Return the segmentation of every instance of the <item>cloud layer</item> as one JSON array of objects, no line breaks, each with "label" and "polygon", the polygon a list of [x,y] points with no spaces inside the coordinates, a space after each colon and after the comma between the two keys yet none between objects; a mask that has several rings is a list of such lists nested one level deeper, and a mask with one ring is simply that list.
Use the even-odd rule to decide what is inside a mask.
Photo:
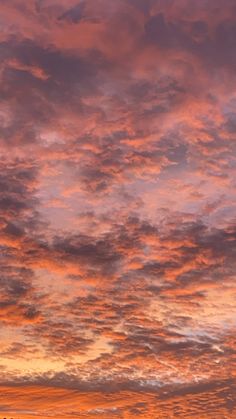
[{"label": "cloud layer", "polygon": [[28,0],[1,0],[0,71],[0,260],[1,382],[5,397],[0,402],[0,413],[22,417],[88,417],[111,418],[155,417],[193,417],[200,414],[202,418],[235,417],[235,343],[236,307],[235,263],[236,257],[235,190],[236,72],[235,43],[236,37],[235,2],[230,0],[201,1],[189,0]]}]

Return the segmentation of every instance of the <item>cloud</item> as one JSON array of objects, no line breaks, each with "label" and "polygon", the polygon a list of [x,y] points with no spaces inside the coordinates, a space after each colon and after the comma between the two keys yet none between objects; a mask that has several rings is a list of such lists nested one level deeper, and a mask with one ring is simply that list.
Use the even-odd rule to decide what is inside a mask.
[{"label": "cloud", "polygon": [[1,82],[0,131],[0,320],[3,332],[1,344],[1,371],[4,399],[0,400],[0,409],[7,416],[90,417],[179,416],[233,417],[235,406],[234,394],[235,318],[235,113],[235,5],[233,1],[157,0],[88,0],[6,1],[1,2],[0,76]]}]

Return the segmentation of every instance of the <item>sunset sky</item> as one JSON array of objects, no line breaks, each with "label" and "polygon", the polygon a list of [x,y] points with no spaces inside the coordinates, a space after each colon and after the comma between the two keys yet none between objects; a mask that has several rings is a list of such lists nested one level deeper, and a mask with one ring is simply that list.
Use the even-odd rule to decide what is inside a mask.
[{"label": "sunset sky", "polygon": [[29,419],[42,418],[73,419],[151,419],[198,418],[227,419],[236,417],[236,81],[236,0],[0,0],[0,340],[0,418]]}]

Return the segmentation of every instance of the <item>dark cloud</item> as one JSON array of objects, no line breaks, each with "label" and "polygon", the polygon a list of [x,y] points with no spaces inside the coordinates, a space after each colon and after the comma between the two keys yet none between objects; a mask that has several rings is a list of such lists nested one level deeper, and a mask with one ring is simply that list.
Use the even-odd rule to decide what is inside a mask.
[{"label": "dark cloud", "polygon": [[95,269],[101,269],[104,274],[106,273],[108,274],[114,272],[116,268],[116,264],[121,260],[122,256],[120,252],[116,250],[111,235],[106,235],[108,236],[103,238],[97,239],[92,237],[80,236],[75,236],[59,238],[60,237],[55,238],[53,247],[52,251],[56,251],[55,256],[59,258],[67,258],[72,260],[76,263],[81,263],[88,266],[88,268],[92,271]]},{"label": "dark cloud", "polygon": [[82,1],[76,5],[72,8],[68,10],[64,13],[57,19],[61,20],[65,20],[69,21],[73,23],[78,23],[82,18],[83,20],[84,14],[85,3],[86,2]]}]

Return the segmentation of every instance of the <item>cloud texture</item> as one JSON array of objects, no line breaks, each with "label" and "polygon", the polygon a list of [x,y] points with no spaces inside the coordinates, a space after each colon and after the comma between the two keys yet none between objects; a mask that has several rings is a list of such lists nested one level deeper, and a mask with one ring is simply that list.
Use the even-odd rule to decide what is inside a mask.
[{"label": "cloud texture", "polygon": [[235,277],[236,245],[235,200],[236,66],[236,8],[234,0],[37,0],[0,0],[0,243],[0,271],[1,379],[0,414],[23,419],[35,417],[80,418],[174,418],[235,418],[236,342],[236,290]]}]

